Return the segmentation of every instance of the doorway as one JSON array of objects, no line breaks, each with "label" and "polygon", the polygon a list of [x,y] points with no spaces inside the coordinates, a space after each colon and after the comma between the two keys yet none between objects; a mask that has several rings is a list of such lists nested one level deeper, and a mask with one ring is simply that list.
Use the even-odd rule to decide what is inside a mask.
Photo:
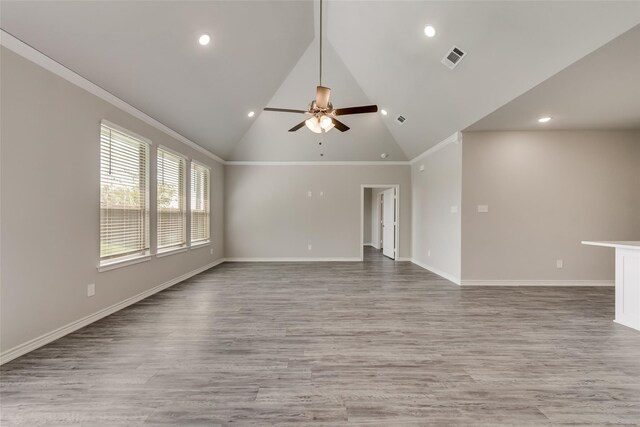
[{"label": "doorway", "polygon": [[361,261],[365,261],[365,253],[367,260],[398,260],[399,236],[399,185],[361,185]]}]

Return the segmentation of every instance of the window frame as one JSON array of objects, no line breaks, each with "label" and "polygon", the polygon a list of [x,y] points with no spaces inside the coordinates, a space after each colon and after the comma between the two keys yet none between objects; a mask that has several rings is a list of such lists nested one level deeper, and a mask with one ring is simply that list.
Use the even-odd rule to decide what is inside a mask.
[{"label": "window frame", "polygon": [[[211,169],[208,165],[192,159],[189,166],[189,204],[188,208],[189,212],[189,248],[196,248],[208,245],[211,243],[211,206],[212,202],[211,195]],[[193,196],[193,165],[203,168],[207,171],[207,210],[206,212],[208,217],[207,232],[207,237],[203,239],[195,240],[192,239],[193,231],[193,213],[194,211],[192,202]]]},{"label": "window frame", "polygon": [[[155,253],[156,257],[161,257],[176,253],[184,252],[189,248],[190,224],[188,219],[190,208],[188,201],[190,196],[188,180],[189,178],[187,171],[190,167],[190,159],[183,154],[163,145],[159,145],[155,151],[156,171],[155,183],[156,193],[155,209],[156,227],[156,236]],[[159,151],[161,150],[178,157],[183,161],[184,168],[182,176],[183,183],[182,186],[183,198],[182,203],[184,208],[183,217],[183,224],[184,242],[179,245],[167,246],[161,248],[159,244],[159,223],[160,211],[158,201],[159,169],[158,171]]]},{"label": "window frame", "polygon": [[[152,208],[150,197],[150,170],[153,142],[149,139],[103,118],[100,122],[98,130],[98,219],[98,259],[97,268],[99,272],[107,271],[117,268],[135,264],[146,261],[151,260],[151,249],[150,228]],[[140,181],[145,183],[145,221],[143,229],[144,237],[147,248],[143,249],[140,253],[130,254],[103,259],[101,252],[102,239],[100,235],[102,230],[101,222],[102,172],[102,131],[103,127],[109,128],[141,142],[145,145],[146,154],[145,159],[145,168],[144,179]]]}]

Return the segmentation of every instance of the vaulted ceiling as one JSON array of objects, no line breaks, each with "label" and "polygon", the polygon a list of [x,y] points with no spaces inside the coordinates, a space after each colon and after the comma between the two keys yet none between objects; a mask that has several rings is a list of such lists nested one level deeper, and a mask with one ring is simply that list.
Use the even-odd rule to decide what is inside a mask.
[{"label": "vaulted ceiling", "polygon": [[[465,130],[472,131],[521,130],[562,130],[585,129],[600,130],[608,129],[623,130],[631,130],[640,129],[640,24],[612,41],[576,62],[472,125]],[[550,117],[551,121],[540,125],[537,119],[543,117]]]},{"label": "vaulted ceiling", "polygon": [[[293,134],[286,131],[305,117],[260,111],[266,106],[304,109],[314,96],[318,76],[317,1],[117,1],[68,2],[64,1],[1,1],[0,25],[3,29],[224,159],[243,160],[378,160],[386,152],[390,161],[410,159],[457,131],[462,130],[640,23],[640,2],[578,1],[525,2],[325,1],[325,50],[323,83],[332,88],[332,102],[338,107],[375,103],[389,112],[387,116],[376,114],[344,117],[351,130],[343,134],[334,130],[320,137],[303,129]],[[447,69],[440,61],[455,43],[468,54],[454,70]],[[202,48],[196,41],[201,32],[212,34],[212,44]],[[435,38],[424,37],[423,28],[428,22],[438,30]],[[400,114],[408,119],[402,126],[393,120]],[[257,111],[253,118],[246,117],[249,111]]]}]

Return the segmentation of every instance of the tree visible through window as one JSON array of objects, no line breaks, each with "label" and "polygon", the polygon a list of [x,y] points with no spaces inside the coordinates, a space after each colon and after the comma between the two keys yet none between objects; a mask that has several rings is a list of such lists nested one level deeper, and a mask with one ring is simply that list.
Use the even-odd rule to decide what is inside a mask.
[{"label": "tree visible through window", "polygon": [[149,247],[148,218],[149,214],[148,191],[148,157],[149,147],[147,143],[141,140],[103,123],[101,127],[100,161],[100,262],[107,262],[114,259],[148,253]]}]

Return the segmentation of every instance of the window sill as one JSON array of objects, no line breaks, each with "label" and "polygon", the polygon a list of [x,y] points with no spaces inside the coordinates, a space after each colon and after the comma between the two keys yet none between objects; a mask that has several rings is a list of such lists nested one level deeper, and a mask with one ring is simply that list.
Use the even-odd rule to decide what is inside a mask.
[{"label": "window sill", "polygon": [[124,267],[144,262],[151,260],[151,255],[147,254],[143,255],[130,258],[109,262],[104,263],[97,266],[98,272],[103,272]]},{"label": "window sill", "polygon": [[160,258],[176,254],[183,253],[188,251],[188,248],[183,246],[184,247],[175,248],[171,248],[159,251],[155,256],[156,258]]},{"label": "window sill", "polygon": [[212,242],[209,240],[205,241],[200,241],[195,243],[191,243],[190,249],[195,249],[208,246],[211,245]]}]

